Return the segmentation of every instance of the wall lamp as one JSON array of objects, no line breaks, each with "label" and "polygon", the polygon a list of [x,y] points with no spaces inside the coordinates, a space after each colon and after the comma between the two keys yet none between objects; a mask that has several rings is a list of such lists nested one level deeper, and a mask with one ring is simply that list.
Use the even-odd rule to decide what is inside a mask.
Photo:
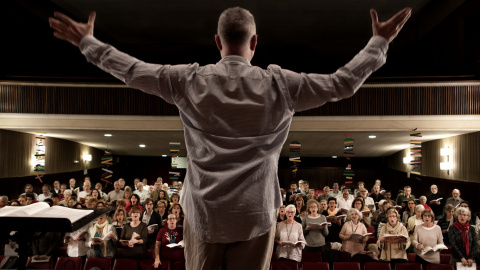
[{"label": "wall lamp", "polygon": [[86,163],[86,161],[91,161],[92,159],[92,155],[86,154],[83,155],[83,159]]},{"label": "wall lamp", "polygon": [[453,167],[453,165],[451,161],[450,162],[450,157],[452,154],[452,149],[450,148],[441,148],[440,151],[440,156],[445,157],[446,157],[446,161],[444,162],[440,162],[440,170],[446,170],[447,172],[448,175],[449,173],[449,172]]}]

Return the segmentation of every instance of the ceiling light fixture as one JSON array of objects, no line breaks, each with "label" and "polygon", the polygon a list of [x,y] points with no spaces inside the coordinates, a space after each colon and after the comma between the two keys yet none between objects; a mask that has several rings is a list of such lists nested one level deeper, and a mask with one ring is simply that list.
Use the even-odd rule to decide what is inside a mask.
[{"label": "ceiling light fixture", "polygon": [[104,134],[105,137],[112,137],[114,135],[110,134]]},{"label": "ceiling light fixture", "polygon": [[371,135],[367,136],[371,139],[373,139],[377,137],[374,135]]},{"label": "ceiling light fixture", "polygon": [[167,155],[165,154],[163,154],[162,157],[167,157]]},{"label": "ceiling light fixture", "polygon": [[141,148],[145,148],[147,146],[144,144],[140,144],[139,147]]}]

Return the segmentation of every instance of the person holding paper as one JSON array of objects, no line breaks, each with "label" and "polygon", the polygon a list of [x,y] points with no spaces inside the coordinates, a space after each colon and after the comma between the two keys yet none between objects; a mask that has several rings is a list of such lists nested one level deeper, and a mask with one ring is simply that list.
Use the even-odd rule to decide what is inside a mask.
[{"label": "person holding paper", "polygon": [[279,260],[289,260],[299,262],[301,261],[302,251],[305,246],[305,240],[303,232],[302,225],[294,220],[295,215],[296,211],[296,207],[290,204],[286,208],[287,219],[284,221],[277,224],[276,228],[275,237],[275,241],[277,245],[277,249],[276,252]]},{"label": "person holding paper", "polygon": [[117,238],[116,231],[115,227],[107,221],[108,215],[104,214],[97,218],[97,221],[89,228],[88,233],[88,240],[87,245],[91,248],[87,253],[87,257],[106,258],[114,258],[116,251],[116,242]]},{"label": "person holding paper", "polygon": [[64,241],[67,245],[67,255],[70,257],[82,257],[82,260],[85,261],[87,253],[89,249],[86,245],[85,241],[86,241],[87,236],[90,223],[73,232],[65,234]]},{"label": "person holding paper", "polygon": [[381,252],[380,256],[382,261],[390,262],[393,270],[395,263],[407,263],[407,255],[406,250],[410,245],[410,241],[407,230],[399,220],[399,216],[398,212],[393,208],[389,208],[386,213],[388,221],[385,226],[384,225],[380,231],[379,237],[377,241],[377,246],[380,248]]},{"label": "person holding paper", "polygon": [[454,217],[455,221],[448,231],[448,235],[451,247],[452,247],[452,254],[450,264],[456,265],[457,262],[461,262],[461,265],[471,267],[474,260],[474,253],[478,247],[477,246],[475,228],[471,226],[469,222],[471,218],[471,211],[463,207],[458,207],[455,211]]},{"label": "person holding paper", "polygon": [[[185,260],[184,256],[184,252],[183,248],[174,247],[174,248],[167,247],[168,244],[178,243],[183,240],[183,227],[177,227],[177,217],[173,214],[169,214],[167,221],[167,226],[161,228],[156,236],[155,251],[155,258],[154,267],[159,268],[163,270],[170,269],[174,269],[172,266],[172,262],[180,262]],[[171,267],[168,268],[169,263]]]},{"label": "person holding paper", "polygon": [[431,208],[435,214],[436,219],[440,219],[442,216],[445,203],[446,199],[445,195],[439,192],[438,193],[438,189],[437,185],[433,184],[430,188],[431,192],[432,193],[427,196],[427,203]]},{"label": "person holding paper", "polygon": [[370,213],[370,209],[369,208],[365,206],[364,201],[359,197],[358,197],[354,199],[354,200],[351,207],[357,209],[362,215],[361,219],[360,217],[360,222],[364,224],[366,228],[369,228],[371,225]]},{"label": "person holding paper", "polygon": [[430,209],[426,209],[421,212],[421,217],[423,224],[415,226],[415,229],[412,240],[412,246],[415,246],[414,251],[416,254],[415,263],[419,263],[423,265],[423,269],[427,269],[427,264],[431,263],[434,264],[440,264],[440,249],[446,249],[448,248],[444,245],[442,232],[440,227],[434,224],[435,217],[434,212]]},{"label": "person holding paper", "polygon": [[314,199],[312,199],[307,202],[308,215],[303,219],[302,224],[303,231],[304,235],[306,241],[305,252],[313,252],[324,251],[325,241],[325,236],[329,235],[327,223],[325,216],[319,213],[321,207],[319,202]]},{"label": "person holding paper", "polygon": [[146,243],[148,235],[147,229],[147,225],[145,223],[141,222],[140,218],[142,211],[138,206],[134,206],[130,211],[130,216],[132,219],[132,221],[124,226],[122,230],[120,238],[120,242],[123,247],[122,256],[128,258],[141,259],[147,257],[147,250]]},{"label": "person holding paper", "polygon": [[345,222],[339,235],[342,240],[342,246],[341,251],[349,252],[352,257],[356,256],[357,258],[366,256],[362,261],[368,260],[372,260],[372,258],[365,254],[365,245],[367,240],[368,240],[367,229],[364,224],[360,221],[363,216],[361,212],[355,208],[351,208],[348,212],[347,222]]},{"label": "person holding paper", "polygon": [[448,204],[446,205],[445,205],[443,217],[439,219],[437,225],[441,228],[444,242],[445,245],[450,246],[450,244],[448,236],[448,230],[451,224],[453,224],[455,209],[454,205]]},{"label": "person holding paper", "polygon": [[[422,224],[423,223],[422,216],[422,212],[425,210],[423,206],[419,204],[415,206],[415,215],[409,218],[406,227],[407,225],[407,230],[408,232],[410,237],[410,241],[413,241],[413,236],[415,227]],[[413,252],[413,246],[411,246],[409,252]]]},{"label": "person holding paper", "polygon": [[147,224],[148,237],[147,242],[147,248],[150,249],[154,249],[155,247],[155,240],[157,236],[159,230],[162,225],[162,221],[161,217],[157,212],[153,210],[154,204],[153,200],[151,198],[147,198],[145,201],[145,210],[143,214],[142,221],[143,223]]}]

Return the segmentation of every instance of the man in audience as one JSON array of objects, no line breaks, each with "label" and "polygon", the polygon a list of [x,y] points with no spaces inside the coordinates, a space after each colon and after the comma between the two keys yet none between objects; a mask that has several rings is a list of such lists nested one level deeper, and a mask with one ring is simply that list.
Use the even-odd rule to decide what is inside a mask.
[{"label": "man in audience", "polygon": [[83,184],[83,191],[77,192],[77,199],[80,203],[81,199],[85,199],[87,195],[89,195],[91,192],[91,185],[90,181],[86,180],[85,180]]},{"label": "man in audience", "polygon": [[50,200],[51,199],[53,203],[53,206],[58,206],[60,201],[59,199],[59,195],[57,193],[54,192],[52,193],[51,194]]},{"label": "man in audience", "polygon": [[353,195],[355,197],[359,196],[360,195],[359,193],[365,186],[365,185],[363,181],[359,181],[358,184],[358,188],[354,190]]},{"label": "man in audience", "polygon": [[104,192],[103,191],[104,188],[101,182],[97,182],[95,185],[95,189],[97,189],[99,193],[101,198],[105,201],[107,198],[107,194]]},{"label": "man in audience", "polygon": [[170,197],[173,193],[173,192],[170,188],[169,184],[167,183],[163,183],[162,188],[163,190],[167,191],[168,196]]},{"label": "man in audience", "polygon": [[437,220],[441,218],[443,216],[443,212],[444,204],[446,200],[446,198],[443,194],[438,192],[438,188],[436,184],[432,185],[431,186],[431,194],[427,196],[427,203],[431,208],[435,215],[435,219]]},{"label": "man in audience", "polygon": [[344,186],[342,189],[342,196],[339,198],[337,198],[337,205],[338,209],[344,209],[349,210],[352,206],[353,199],[352,198],[349,193],[350,193],[350,189],[348,187]]},{"label": "man in audience", "polygon": [[338,182],[334,182],[336,183],[333,183],[333,189],[330,193],[330,197],[333,197],[338,198],[342,196],[342,192],[340,191]]},{"label": "man in audience", "polygon": [[[155,205],[159,198],[159,193],[162,188],[163,183],[161,177],[159,177],[155,183],[154,186],[154,190],[151,192],[150,197],[150,198],[154,201]],[[161,179],[159,180],[158,180],[159,178]]]},{"label": "man in audience", "polygon": [[181,181],[178,181],[177,185],[179,196],[180,194],[180,198],[182,196],[183,184]]},{"label": "man in audience", "polygon": [[118,200],[122,200],[124,196],[124,191],[120,190],[120,185],[119,181],[115,181],[113,185],[114,185],[114,190],[110,191],[107,196],[107,202],[117,201]]},{"label": "man in audience", "polygon": [[2,208],[6,206],[8,206],[8,201],[9,201],[7,196],[3,195],[5,196],[0,196],[0,208]]},{"label": "man in audience", "polygon": [[42,194],[39,195],[37,200],[40,202],[42,202],[46,199],[51,197],[52,193],[50,192],[51,188],[52,187],[48,184],[43,184],[42,187]]},{"label": "man in audience", "polygon": [[140,179],[139,178],[135,178],[134,181],[134,188],[133,189],[134,191],[138,189],[137,185],[138,185],[139,182],[140,184]]},{"label": "man in audience", "polygon": [[22,193],[22,195],[26,195],[28,193],[32,193],[34,197],[34,200],[37,200],[38,199],[38,195],[35,193],[34,193],[33,189],[33,185],[31,184],[26,184],[24,188],[25,193]]},{"label": "man in audience", "polygon": [[302,195],[305,195],[305,197],[308,193],[310,188],[309,187],[309,182],[304,180],[303,183],[303,189],[301,191]]},{"label": "man in audience", "polygon": [[145,178],[143,178],[142,181],[143,187],[145,190],[149,190],[148,180]]},{"label": "man in audience", "polygon": [[[225,10],[220,17],[215,41],[223,58],[218,65],[208,65],[209,69],[195,65],[182,65],[176,66],[150,65],[128,56],[92,37],[95,13],[91,13],[87,24],[80,24],[58,12],[49,20],[51,27],[55,29],[55,36],[78,46],[89,60],[125,81],[131,87],[136,87],[157,95],[178,106],[184,125],[188,149],[191,156],[187,162],[189,167],[188,192],[182,198],[182,204],[186,209],[187,217],[184,222],[187,260],[187,269],[220,269],[223,263],[245,269],[267,269],[273,245],[274,227],[274,216],[281,203],[279,191],[270,184],[278,186],[277,166],[279,153],[286,139],[293,112],[304,110],[353,95],[367,77],[384,63],[389,42],[393,40],[411,14],[411,9],[405,9],[386,22],[379,22],[376,11],[371,11],[373,35],[367,47],[350,62],[334,74],[309,76],[284,70],[270,65],[268,72],[249,65],[254,54],[257,40],[255,21],[252,14],[246,10],[237,7]],[[222,90],[229,88],[240,90],[243,94],[226,102]],[[239,180],[250,187],[253,192],[237,191]],[[246,201],[249,197],[256,198],[255,194],[262,194],[262,204]],[[197,265],[199,261],[206,262],[212,259],[212,265]],[[250,264],[254,267],[238,267],[239,263]],[[211,155],[205,155],[204,149],[212,149]],[[217,125],[219,121],[216,116],[226,125]],[[195,102],[186,102],[195,97]]]},{"label": "man in audience", "polygon": [[297,186],[296,182],[292,182],[290,185],[290,189],[286,194],[286,202],[289,204],[294,204],[295,198],[295,194],[300,193],[300,191],[297,187]]},{"label": "man in audience", "polygon": [[457,207],[460,203],[464,201],[460,196],[461,195],[459,190],[458,189],[454,189],[452,192],[452,197],[448,198],[445,203],[447,204],[451,204],[455,207]]},{"label": "man in audience", "polygon": [[35,199],[34,193],[30,192],[28,192],[25,194],[26,200],[26,204],[28,205],[39,202]]},{"label": "man in audience", "polygon": [[120,186],[120,190],[122,190],[123,192],[126,183],[124,179],[123,178],[119,178],[118,183],[119,181]]},{"label": "man in audience", "polygon": [[[302,179],[303,180],[299,180],[298,183],[298,188],[300,192],[301,194],[304,188],[303,185],[304,184],[304,180]],[[303,193],[302,195],[304,195]]]},{"label": "man in audience", "polygon": [[315,196],[315,189],[309,189],[308,192],[307,196],[308,200],[312,199],[316,199]]},{"label": "man in audience", "polygon": [[53,186],[53,192],[57,193],[58,195],[60,192],[60,182],[58,181],[54,181]]},{"label": "man in audience", "polygon": [[142,182],[138,182],[137,185],[137,191],[136,189],[133,193],[138,195],[140,198],[140,203],[143,204],[145,200],[145,199],[149,198],[149,195],[148,190],[147,190],[143,187],[143,183]]},{"label": "man in audience", "polygon": [[385,190],[384,194],[383,192],[384,198],[386,200],[393,200],[391,199],[392,195],[392,194],[390,190]]},{"label": "man in audience", "polygon": [[63,192],[64,197],[63,198],[59,203],[59,204],[64,206],[68,206],[68,202],[72,195],[73,191],[69,189],[68,189]]},{"label": "man in audience", "polygon": [[85,205],[87,209],[95,209],[98,202],[99,201],[95,198],[91,197],[87,199],[86,200]]},{"label": "man in audience", "polygon": [[330,196],[331,198],[330,193],[330,188],[329,186],[325,186],[323,189],[324,193],[319,195],[317,199],[319,200],[317,201],[325,200],[327,201]]},{"label": "man in audience", "polygon": [[73,190],[71,191],[76,192],[76,188],[78,188],[74,185],[76,185],[76,180],[74,178],[70,178],[72,179],[69,179],[69,185],[68,189]]},{"label": "man in audience", "polygon": [[67,191],[67,184],[63,183],[60,186],[59,198],[61,201],[64,197],[64,193],[66,189]]},{"label": "man in audience", "polygon": [[384,199],[385,199],[384,194],[383,196],[380,192],[380,186],[378,185],[374,185],[372,189],[372,192],[369,197],[373,199],[374,202],[378,202]]},{"label": "man in audience", "polygon": [[359,192],[359,195],[364,198],[364,200],[365,206],[366,206],[371,210],[376,210],[375,203],[373,199],[374,198],[368,197],[368,193],[367,189],[363,188],[361,188]]},{"label": "man in audience", "polygon": [[408,201],[410,199],[415,199],[415,197],[412,193],[411,195],[411,187],[409,186],[405,186],[403,190],[403,194],[398,195],[396,199],[396,201],[397,205],[401,205],[404,201]]}]

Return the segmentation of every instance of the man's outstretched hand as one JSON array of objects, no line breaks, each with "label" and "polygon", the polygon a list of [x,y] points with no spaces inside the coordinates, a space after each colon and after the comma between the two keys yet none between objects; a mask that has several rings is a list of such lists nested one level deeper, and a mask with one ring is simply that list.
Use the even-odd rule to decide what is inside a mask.
[{"label": "man's outstretched hand", "polygon": [[50,27],[55,30],[54,35],[56,38],[67,41],[78,47],[79,44],[82,38],[87,35],[93,35],[94,25],[96,14],[95,12],[91,12],[87,23],[80,23],[73,20],[67,16],[59,12],[54,12],[54,18],[50,17],[49,20]]},{"label": "man's outstretched hand", "polygon": [[371,17],[372,19],[372,23],[373,35],[379,35],[385,38],[390,43],[398,34],[404,25],[411,15],[411,8],[404,8],[387,21],[383,22],[378,22],[378,16],[377,12],[373,9],[370,10]]}]

